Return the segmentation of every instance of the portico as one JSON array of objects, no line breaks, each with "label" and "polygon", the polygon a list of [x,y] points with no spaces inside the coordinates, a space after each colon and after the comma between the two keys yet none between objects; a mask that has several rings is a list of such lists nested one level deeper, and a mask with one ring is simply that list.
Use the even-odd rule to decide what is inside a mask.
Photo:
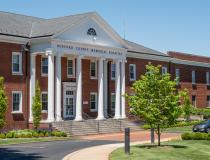
[{"label": "portico", "polygon": [[[48,85],[48,104],[47,119],[44,121],[47,122],[62,121],[69,117],[75,121],[79,121],[83,120],[82,113],[83,115],[83,107],[84,103],[91,103],[89,102],[84,102],[83,99],[83,81],[82,74],[83,76],[82,60],[85,59],[92,60],[90,59],[95,59],[97,63],[97,79],[98,83],[97,98],[97,120],[101,120],[107,118],[107,109],[109,104],[107,100],[107,96],[108,92],[107,87],[107,79],[108,75],[107,66],[107,62],[114,62],[116,67],[115,88],[115,109],[114,118],[116,119],[125,118],[125,100],[123,96],[122,96],[125,92],[125,64],[126,58],[125,54],[126,50],[122,48],[107,47],[66,41],[62,40],[55,39],[51,41],[51,48],[46,48],[45,52],[41,51],[36,51],[31,54],[31,61],[30,88],[30,101],[34,95],[35,86],[36,78],[36,55],[40,55],[39,54],[47,56],[48,60],[48,73],[47,77]],[[75,68],[76,68],[75,81],[73,82],[62,82],[62,57],[72,57],[76,63]],[[33,118],[32,113],[32,100],[30,103],[30,122]]]}]

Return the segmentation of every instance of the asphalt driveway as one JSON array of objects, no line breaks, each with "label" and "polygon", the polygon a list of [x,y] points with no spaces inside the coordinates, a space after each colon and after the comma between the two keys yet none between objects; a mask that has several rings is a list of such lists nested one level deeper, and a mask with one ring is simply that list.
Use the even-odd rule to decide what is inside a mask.
[{"label": "asphalt driveway", "polygon": [[14,145],[0,146],[0,159],[3,160],[60,160],[66,155],[80,149],[92,146],[107,144],[114,143],[120,143],[116,141],[98,140],[69,140],[67,141],[60,141],[48,142],[34,143],[26,144]]}]

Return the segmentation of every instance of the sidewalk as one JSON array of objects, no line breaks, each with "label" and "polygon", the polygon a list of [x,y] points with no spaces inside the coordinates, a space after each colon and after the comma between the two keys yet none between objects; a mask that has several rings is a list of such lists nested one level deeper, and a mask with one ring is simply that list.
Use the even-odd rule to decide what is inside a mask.
[{"label": "sidewalk", "polygon": [[[109,154],[116,149],[124,146],[124,143],[120,142],[122,143],[112,144],[104,145],[91,147],[79,150],[68,155],[63,158],[63,160],[85,160],[89,159],[94,160],[108,160],[109,158]],[[135,145],[139,144],[150,143],[149,139],[145,140],[137,141],[135,141],[131,143],[131,145]],[[161,141],[168,141],[170,140],[179,138],[180,136],[178,134],[166,138],[162,138]],[[106,135],[98,135],[99,138],[100,137],[105,136],[106,138]],[[96,140],[97,135],[95,135],[95,138]],[[94,136],[86,136],[89,137],[94,137]],[[117,134],[118,136],[120,135],[118,134]],[[113,137],[115,137],[114,135]],[[111,138],[111,135],[110,136]]]}]

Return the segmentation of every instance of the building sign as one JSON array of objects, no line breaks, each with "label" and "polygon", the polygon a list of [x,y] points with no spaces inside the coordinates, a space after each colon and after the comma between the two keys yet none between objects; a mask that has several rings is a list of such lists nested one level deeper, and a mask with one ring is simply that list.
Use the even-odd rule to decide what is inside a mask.
[{"label": "building sign", "polygon": [[64,49],[73,50],[71,51],[76,51],[89,52],[94,53],[105,54],[116,55],[120,56],[118,55],[123,55],[123,53],[118,51],[110,50],[106,50],[94,48],[84,47],[79,47],[71,45],[57,44],[57,48]]}]

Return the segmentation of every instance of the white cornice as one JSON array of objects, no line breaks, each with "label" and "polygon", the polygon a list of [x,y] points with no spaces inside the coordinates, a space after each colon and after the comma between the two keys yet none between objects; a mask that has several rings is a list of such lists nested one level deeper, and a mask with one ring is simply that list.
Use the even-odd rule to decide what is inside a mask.
[{"label": "white cornice", "polygon": [[210,63],[200,62],[195,61],[183,60],[175,58],[171,58],[171,62],[177,64],[189,65],[193,66],[206,67],[210,68]]},{"label": "white cornice", "polygon": [[16,37],[14,36],[0,35],[0,42],[12,43],[19,44],[25,44],[30,41],[28,40],[30,39],[26,38]]}]

